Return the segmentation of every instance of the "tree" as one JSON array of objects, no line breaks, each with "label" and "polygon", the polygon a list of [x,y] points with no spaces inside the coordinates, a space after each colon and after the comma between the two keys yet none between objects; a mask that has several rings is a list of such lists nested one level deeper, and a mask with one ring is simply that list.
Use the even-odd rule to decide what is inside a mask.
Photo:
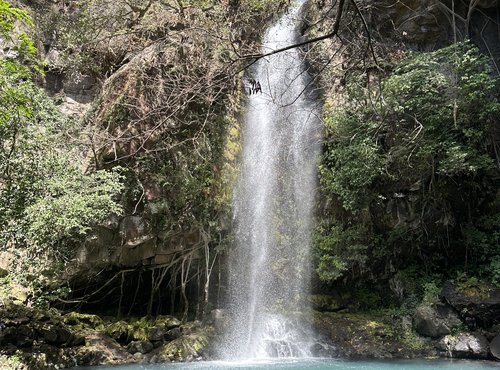
[{"label": "tree", "polygon": [[[365,74],[354,75],[348,85],[348,98],[339,113],[326,113],[327,141],[320,169],[323,193],[340,202],[344,210],[324,219],[326,223],[319,232],[318,244],[319,274],[328,280],[340,276],[344,271],[357,272],[369,271],[383,277],[387,272],[386,265],[396,269],[418,262],[430,271],[453,265],[466,270],[475,265],[486,276],[485,269],[494,268],[488,264],[499,255],[492,247],[497,237],[495,233],[487,233],[497,227],[498,213],[496,194],[498,186],[498,168],[495,161],[494,141],[491,132],[500,111],[498,81],[494,78],[488,60],[470,43],[459,43],[430,53],[416,53],[397,65],[392,75],[382,81],[381,88],[366,83]],[[320,262],[333,258],[337,259],[330,265]]]},{"label": "tree", "polygon": [[[85,236],[91,226],[103,221],[111,214],[122,212],[117,197],[122,190],[121,175],[116,171],[99,171],[83,173],[80,148],[74,144],[70,134],[78,129],[75,122],[62,114],[52,100],[33,81],[34,75],[41,72],[39,62],[36,58],[36,49],[27,34],[14,32],[16,22],[23,22],[26,27],[32,23],[26,12],[12,7],[2,0],[0,4],[0,34],[9,41],[13,52],[0,56],[0,246],[2,250],[26,256],[37,256],[36,260],[19,260],[30,264],[29,272],[36,273],[47,268],[52,262],[65,260],[71,256],[75,242]],[[29,269],[20,269],[20,276],[24,276]]]}]

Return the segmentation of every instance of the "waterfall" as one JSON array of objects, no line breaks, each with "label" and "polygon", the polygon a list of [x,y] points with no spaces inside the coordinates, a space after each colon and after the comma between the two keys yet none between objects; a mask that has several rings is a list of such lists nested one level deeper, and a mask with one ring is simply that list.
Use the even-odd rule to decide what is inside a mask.
[{"label": "waterfall", "polygon": [[[316,161],[319,149],[318,141],[320,108],[310,89],[311,79],[307,72],[303,53],[296,48],[260,59],[249,73],[250,78],[260,82],[263,91],[248,96],[243,136],[243,149],[240,180],[235,190],[234,203],[235,247],[230,258],[230,274],[228,308],[231,319],[221,350],[223,358],[232,359],[278,357],[308,357],[311,338],[310,329],[303,319],[308,306],[305,302],[305,296],[309,290],[309,250],[316,182]],[[301,41],[300,28],[302,23],[305,0],[292,1],[291,8],[265,34],[263,49],[264,53]]]}]

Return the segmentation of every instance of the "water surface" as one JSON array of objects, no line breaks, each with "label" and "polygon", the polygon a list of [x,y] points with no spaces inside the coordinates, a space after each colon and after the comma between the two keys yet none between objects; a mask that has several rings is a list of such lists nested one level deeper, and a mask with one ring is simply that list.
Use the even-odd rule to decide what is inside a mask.
[{"label": "water surface", "polygon": [[386,360],[366,361],[328,360],[314,359],[304,360],[300,359],[296,360],[288,359],[290,360],[271,360],[236,362],[225,362],[221,361],[209,362],[182,363],[147,365],[132,365],[113,367],[104,367],[82,368],[80,369],[95,370],[109,369],[118,370],[225,370],[235,369],[242,370],[350,370],[431,370],[435,369],[464,370],[500,370],[500,362],[455,360]]}]

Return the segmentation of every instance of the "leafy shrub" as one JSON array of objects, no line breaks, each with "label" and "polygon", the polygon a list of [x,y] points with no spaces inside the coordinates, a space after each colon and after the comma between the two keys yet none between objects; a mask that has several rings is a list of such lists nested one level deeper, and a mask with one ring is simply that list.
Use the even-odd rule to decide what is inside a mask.
[{"label": "leafy shrub", "polygon": [[[26,259],[16,261],[22,265],[25,261],[30,268],[19,267],[20,275],[36,275],[42,271],[59,265],[55,262],[62,257],[67,258],[77,240],[81,240],[92,226],[114,213],[122,212],[117,197],[122,190],[121,175],[115,171],[85,172],[82,159],[85,149],[70,138],[77,127],[76,123],[61,113],[50,97],[33,83],[33,79],[40,71],[33,42],[24,34],[14,34],[14,22],[21,21],[31,25],[31,19],[24,11],[13,8],[4,1],[0,0],[0,35],[10,41],[18,54],[0,56],[0,162],[0,246],[4,249],[9,248]],[[51,266],[44,265],[46,255],[55,258]]]},{"label": "leafy shrub", "polygon": [[[330,281],[345,276],[358,277],[363,273],[372,277],[387,274],[387,265],[399,269],[416,262],[427,269],[427,274],[445,268],[451,271],[450,264],[459,269],[476,267],[477,273],[495,275],[496,264],[490,264],[498,254],[498,207],[493,205],[498,187],[491,130],[500,111],[497,79],[493,77],[488,60],[470,43],[460,43],[431,53],[415,53],[395,67],[394,71],[374,89],[361,73],[348,78],[345,102],[333,112],[327,108],[325,115],[326,143],[319,168],[322,191],[334,206],[340,202],[342,209],[329,210],[323,217],[323,225],[336,225],[330,229],[319,229],[316,248],[319,278]],[[423,285],[425,299],[433,299],[435,285]],[[355,240],[348,234],[357,229]]]}]

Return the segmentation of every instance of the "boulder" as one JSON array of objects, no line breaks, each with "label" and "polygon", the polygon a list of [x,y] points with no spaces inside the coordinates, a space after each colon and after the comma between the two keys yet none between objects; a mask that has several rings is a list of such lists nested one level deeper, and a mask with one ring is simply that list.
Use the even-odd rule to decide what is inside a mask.
[{"label": "boulder", "polygon": [[157,325],[147,329],[148,337],[149,341],[160,341],[164,340],[164,336],[165,336],[168,330],[167,330],[162,326]]},{"label": "boulder", "polygon": [[91,314],[84,314],[76,312],[71,312],[64,315],[63,319],[64,323],[71,326],[80,326],[86,328],[90,328],[96,330],[100,330],[104,329],[104,322],[99,316]]},{"label": "boulder", "polygon": [[490,345],[490,349],[491,353],[495,358],[500,359],[500,334],[499,334],[491,341]]},{"label": "boulder", "polygon": [[453,329],[460,327],[462,323],[457,314],[449,306],[442,304],[437,304],[434,306],[419,306],[416,310],[413,320],[413,324],[415,329],[420,335],[433,338],[437,338],[451,333]]},{"label": "boulder", "polygon": [[118,342],[121,343],[125,343],[129,342],[129,326],[126,322],[122,321],[118,321],[109,325],[106,329],[107,334],[112,338]]},{"label": "boulder", "polygon": [[78,366],[93,366],[102,365],[121,364],[133,362],[133,358],[128,351],[122,347],[115,341],[103,333],[95,331],[91,332],[88,332],[86,336],[86,345],[77,348],[74,353],[74,358]]},{"label": "boulder", "polygon": [[441,339],[440,343],[440,347],[445,350],[449,357],[458,358],[464,358],[485,359],[489,357],[489,346],[488,341],[484,335],[477,333],[463,333],[455,336],[449,335]]},{"label": "boulder", "polygon": [[181,321],[176,318],[172,316],[164,315],[157,317],[154,324],[156,326],[161,326],[168,330],[178,327],[181,325]]},{"label": "boulder", "polygon": [[189,335],[185,335],[179,338],[164,345],[162,349],[162,355],[166,358],[172,361],[192,361],[201,358],[203,350],[208,343],[208,340],[206,336],[201,334],[191,334]]},{"label": "boulder", "polygon": [[60,345],[71,343],[73,336],[71,332],[66,328],[62,326],[46,324],[36,329],[40,336],[42,336],[46,343]]},{"label": "boulder", "polygon": [[180,337],[181,335],[181,329],[177,327],[169,330],[165,333],[164,339],[167,341],[171,341],[176,339]]},{"label": "boulder", "polygon": [[169,325],[163,325],[157,324],[157,325],[147,328],[147,332],[148,340],[153,342],[160,341],[170,341],[176,339],[181,336],[181,330],[179,327],[175,327],[168,329]]},{"label": "boulder", "polygon": [[35,334],[34,330],[30,327],[26,325],[22,325],[18,327],[7,327],[3,332],[3,340],[7,343],[12,344],[18,347],[28,347],[32,346],[35,338]]},{"label": "boulder", "polygon": [[144,354],[148,353],[152,351],[154,347],[152,343],[149,341],[134,341],[129,343],[127,347],[127,351],[132,354],[141,353],[139,354]]},{"label": "boulder", "polygon": [[489,328],[496,324],[500,324],[500,288],[485,290],[485,294],[466,294],[458,291],[454,285],[450,282],[446,282],[441,293],[442,298],[451,306],[456,310],[472,331],[478,327],[485,329]]},{"label": "boulder", "polygon": [[316,342],[311,346],[310,350],[311,354],[315,357],[329,358],[333,358],[338,357],[338,352],[334,346],[328,343],[324,342]]}]

